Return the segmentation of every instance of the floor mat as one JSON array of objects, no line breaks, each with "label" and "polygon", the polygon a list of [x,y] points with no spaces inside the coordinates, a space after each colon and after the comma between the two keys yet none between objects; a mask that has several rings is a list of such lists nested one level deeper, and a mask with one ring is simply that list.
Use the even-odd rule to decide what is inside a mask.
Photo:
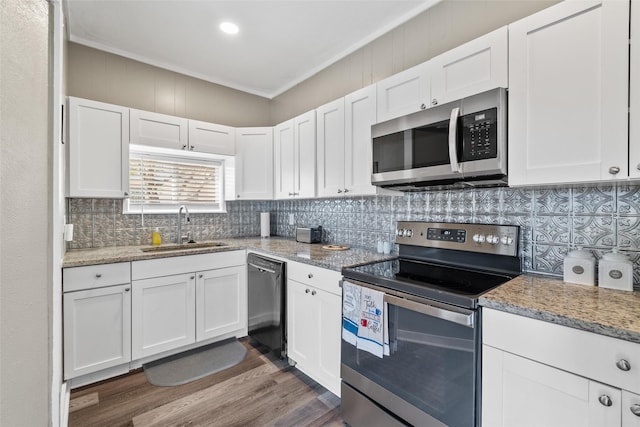
[{"label": "floor mat", "polygon": [[247,351],[245,347],[234,338],[223,341],[158,360],[144,364],[143,369],[149,383],[158,386],[175,386],[185,384],[223,370],[238,364],[245,358]]}]

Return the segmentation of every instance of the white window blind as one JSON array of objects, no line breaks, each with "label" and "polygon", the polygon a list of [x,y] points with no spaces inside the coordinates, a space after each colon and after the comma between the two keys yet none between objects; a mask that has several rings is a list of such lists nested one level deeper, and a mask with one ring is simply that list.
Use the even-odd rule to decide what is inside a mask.
[{"label": "white window blind", "polygon": [[128,212],[144,212],[148,213],[174,211],[177,206],[186,205],[193,211],[203,211],[214,212],[223,210],[223,183],[224,162],[220,160],[202,158],[189,153],[182,155],[169,155],[130,150]]}]

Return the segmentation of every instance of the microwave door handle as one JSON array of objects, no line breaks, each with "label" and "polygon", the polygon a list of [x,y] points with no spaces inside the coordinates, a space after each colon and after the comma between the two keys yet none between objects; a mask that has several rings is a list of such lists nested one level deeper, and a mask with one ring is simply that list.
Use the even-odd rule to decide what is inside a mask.
[{"label": "microwave door handle", "polygon": [[457,173],[461,173],[460,166],[458,161],[457,152],[457,143],[458,139],[457,134],[457,125],[460,114],[460,109],[457,107],[452,109],[449,124],[449,148],[450,164],[452,172]]}]

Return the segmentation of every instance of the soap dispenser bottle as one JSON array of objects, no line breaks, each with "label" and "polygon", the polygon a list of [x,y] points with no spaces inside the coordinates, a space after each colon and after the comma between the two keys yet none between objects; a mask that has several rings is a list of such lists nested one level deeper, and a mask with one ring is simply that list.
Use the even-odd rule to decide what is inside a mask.
[{"label": "soap dispenser bottle", "polygon": [[564,260],[564,276],[563,280],[566,282],[587,285],[595,286],[595,269],[596,261],[591,251],[583,250],[580,246],[577,249],[568,253]]},{"label": "soap dispenser bottle", "polygon": [[161,246],[162,240],[159,228],[157,226],[154,231],[152,233],[152,244],[155,246],[159,246],[160,244]]},{"label": "soap dispenser bottle", "polygon": [[599,269],[599,286],[603,288],[631,291],[633,290],[633,267],[632,263],[626,255],[620,253],[614,248],[612,252],[604,254],[598,265]]}]

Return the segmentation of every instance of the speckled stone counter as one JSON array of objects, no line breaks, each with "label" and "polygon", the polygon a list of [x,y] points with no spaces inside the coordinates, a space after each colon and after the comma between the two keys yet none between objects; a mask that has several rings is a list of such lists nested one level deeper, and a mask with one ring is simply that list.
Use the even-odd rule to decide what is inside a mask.
[{"label": "speckled stone counter", "polygon": [[588,286],[566,283],[560,280],[531,275],[523,275],[481,296],[479,302],[481,306],[492,308],[520,315],[630,341],[640,343],[640,292],[630,292],[605,289],[594,286]]},{"label": "speckled stone counter", "polygon": [[342,251],[331,251],[322,248],[323,244],[313,244],[299,243],[291,239],[274,237],[266,239],[255,238],[220,239],[215,241],[226,244],[223,246],[186,249],[161,252],[143,252],[142,249],[151,246],[132,246],[112,247],[67,251],[63,261],[63,267],[72,267],[170,257],[248,249],[293,261],[301,262],[332,270],[339,271],[344,267],[358,265],[379,260],[394,259],[395,255],[385,255],[362,249],[354,248]]}]

